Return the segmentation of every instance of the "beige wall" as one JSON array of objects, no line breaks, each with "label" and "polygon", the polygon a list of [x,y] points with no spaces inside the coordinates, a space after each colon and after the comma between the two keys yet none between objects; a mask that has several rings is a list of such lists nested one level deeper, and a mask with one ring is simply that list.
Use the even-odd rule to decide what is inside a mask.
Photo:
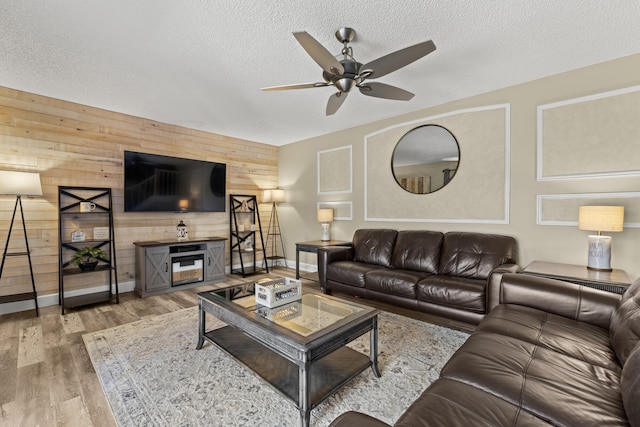
[{"label": "beige wall", "polygon": [[[624,176],[572,179],[552,181],[536,181],[537,106],[640,85],[640,54],[580,69],[381,121],[280,147],[279,154],[280,187],[288,190],[288,203],[280,205],[280,216],[288,259],[295,259],[295,242],[319,239],[321,229],[314,216],[317,202],[353,201],[353,221],[335,221],[332,226],[332,237],[349,241],[355,229],[385,227],[400,229],[417,229],[477,231],[513,235],[519,241],[520,264],[524,266],[535,259],[585,265],[587,260],[587,232],[578,230],[575,226],[536,225],[537,195],[627,192],[640,191],[640,176]],[[461,110],[510,103],[510,186],[509,223],[504,225],[471,223],[377,222],[364,220],[365,159],[364,136],[391,126]],[[317,195],[316,152],[346,145],[353,145],[353,192],[345,194]],[[627,228],[621,233],[613,233],[612,267],[626,270],[632,280],[640,276],[640,228]],[[640,156],[640,139],[627,155],[637,158]],[[309,254],[302,254],[301,262],[315,265],[315,258]],[[428,203],[436,197],[436,193],[432,195],[422,195],[421,203]],[[389,168],[389,162],[368,167]],[[473,204],[473,197],[465,196],[465,203]],[[394,206],[399,212],[404,206]],[[464,149],[460,158],[465,159]],[[393,109],[393,100],[388,105]]]},{"label": "beige wall", "polygon": [[[176,238],[176,224],[181,218],[188,225],[190,237],[228,236],[228,213],[123,213],[123,151],[127,150],[227,163],[227,193],[260,195],[262,188],[275,188],[278,180],[277,147],[170,125],[0,87],[0,169],[40,172],[44,198],[24,198],[23,202],[37,288],[40,294],[56,293],[58,286],[58,229],[57,190],[58,185],[109,187],[113,189],[115,212],[114,216],[119,282],[131,282],[134,278],[134,241]],[[30,284],[26,257],[8,259],[0,283],[0,296],[27,291]],[[4,245],[15,201],[12,196],[0,196],[0,239]],[[84,275],[71,286],[79,289],[102,285],[90,275]],[[21,225],[11,235],[11,248],[24,251]],[[263,223],[268,222],[269,210],[261,218]]]}]

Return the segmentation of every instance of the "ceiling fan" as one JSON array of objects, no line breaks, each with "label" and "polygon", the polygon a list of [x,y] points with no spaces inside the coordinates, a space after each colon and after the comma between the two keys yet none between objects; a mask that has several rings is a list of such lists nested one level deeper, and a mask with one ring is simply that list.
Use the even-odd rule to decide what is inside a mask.
[{"label": "ceiling fan", "polygon": [[408,101],[413,98],[414,94],[398,87],[378,82],[369,82],[368,80],[379,78],[403,67],[427,55],[436,49],[435,44],[430,40],[393,52],[363,65],[353,57],[352,49],[348,44],[355,38],[356,31],[348,26],[336,31],[335,36],[343,45],[342,51],[343,59],[339,60],[315,39],[305,31],[293,33],[297,40],[311,57],[323,70],[322,74],[324,82],[296,84],[261,88],[265,91],[299,89],[332,86],[339,90],[329,98],[326,109],[326,116],[335,114],[344,102],[348,94],[353,87],[357,87],[363,95],[387,99]]}]

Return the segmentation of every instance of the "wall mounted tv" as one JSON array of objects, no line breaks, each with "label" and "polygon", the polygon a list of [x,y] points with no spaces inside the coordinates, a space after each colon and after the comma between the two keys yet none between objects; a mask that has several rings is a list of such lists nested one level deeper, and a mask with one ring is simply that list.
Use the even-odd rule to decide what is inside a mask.
[{"label": "wall mounted tv", "polygon": [[124,212],[225,212],[226,164],[220,163],[125,151],[124,156]]}]

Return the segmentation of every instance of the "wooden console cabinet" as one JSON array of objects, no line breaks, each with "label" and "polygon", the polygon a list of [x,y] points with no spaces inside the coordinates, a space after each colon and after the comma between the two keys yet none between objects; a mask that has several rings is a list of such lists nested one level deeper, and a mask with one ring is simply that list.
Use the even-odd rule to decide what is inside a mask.
[{"label": "wooden console cabinet", "polygon": [[226,238],[216,237],[183,241],[172,240],[133,242],[136,247],[135,254],[136,275],[135,280],[135,292],[142,297],[201,286],[226,280],[225,269],[225,244]]}]

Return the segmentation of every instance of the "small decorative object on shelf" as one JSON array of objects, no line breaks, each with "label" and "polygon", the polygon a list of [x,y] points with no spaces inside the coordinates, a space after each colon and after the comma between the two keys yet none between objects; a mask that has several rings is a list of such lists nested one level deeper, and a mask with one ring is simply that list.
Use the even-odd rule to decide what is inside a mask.
[{"label": "small decorative object on shelf", "polygon": [[300,280],[289,278],[279,278],[281,279],[267,280],[256,282],[255,287],[256,303],[271,308],[283,305],[295,301],[300,300],[302,296],[302,289]]},{"label": "small decorative object on shelf", "polygon": [[80,202],[80,212],[82,213],[86,213],[94,211],[96,208],[96,204],[92,202]]},{"label": "small decorative object on shelf", "polygon": [[75,252],[71,258],[70,263],[79,267],[83,271],[90,271],[95,269],[97,265],[99,260],[108,261],[108,254],[102,249],[91,246],[87,246]]},{"label": "small decorative object on shelf", "polygon": [[188,240],[188,231],[187,227],[181,219],[180,221],[176,228],[177,228],[177,240],[180,241],[184,241]]},{"label": "small decorative object on shelf", "polygon": [[84,242],[85,240],[85,233],[81,230],[77,230],[71,233],[71,241],[74,242]]},{"label": "small decorative object on shelf", "polygon": [[93,230],[93,239],[95,240],[99,240],[103,239],[105,240],[109,239],[109,227],[94,227]]},{"label": "small decorative object on shelf", "polygon": [[253,250],[253,244],[251,236],[248,236],[245,241],[244,244],[244,250],[248,252],[252,252]]}]

